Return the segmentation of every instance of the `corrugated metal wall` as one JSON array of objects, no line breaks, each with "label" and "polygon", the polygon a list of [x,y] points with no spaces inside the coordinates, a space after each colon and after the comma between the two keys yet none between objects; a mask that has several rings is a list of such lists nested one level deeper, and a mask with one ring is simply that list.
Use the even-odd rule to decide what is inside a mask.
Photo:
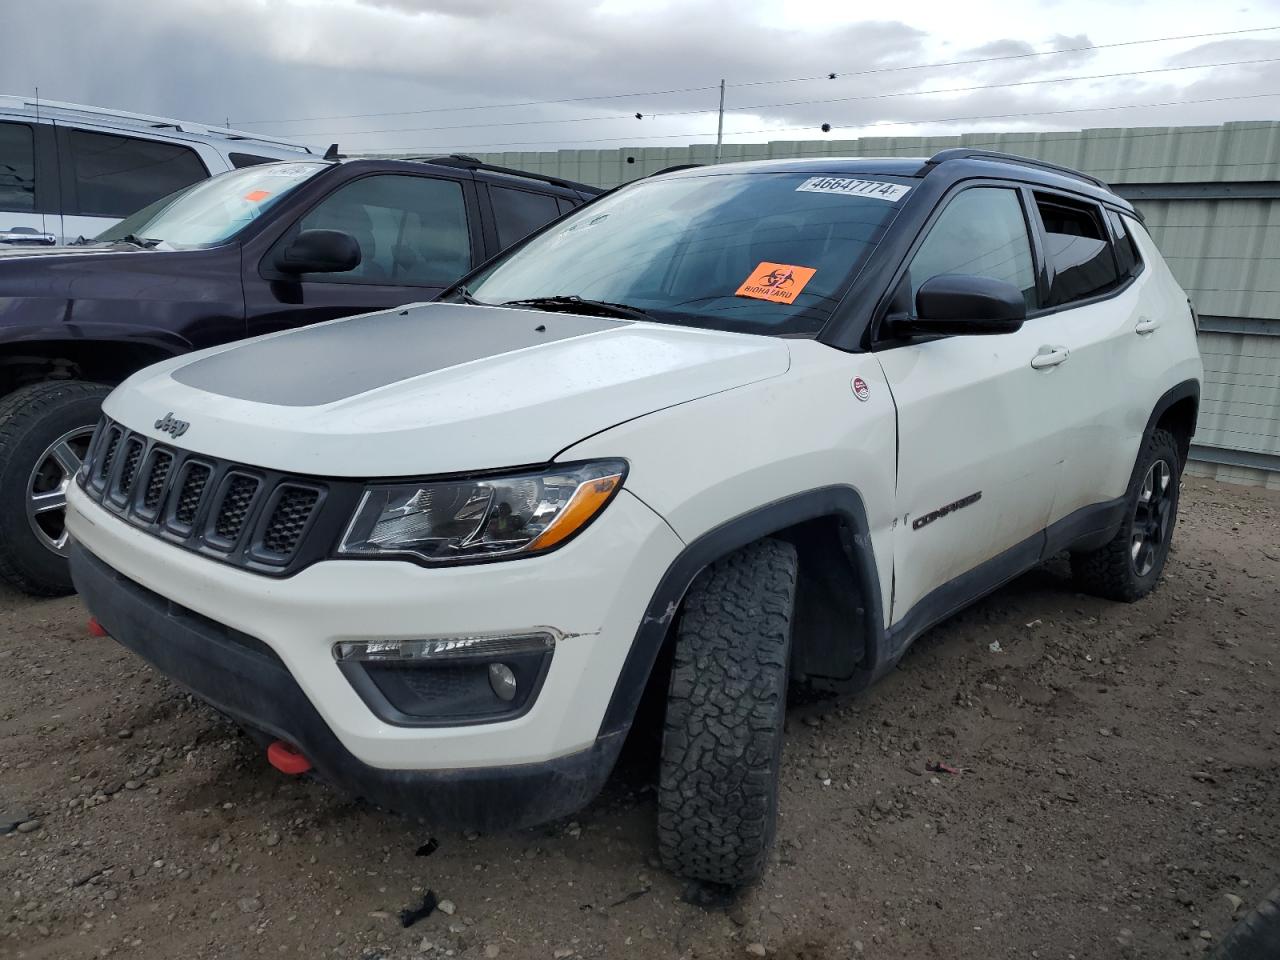
[{"label": "corrugated metal wall", "polygon": [[[1141,209],[1154,238],[1202,316],[1201,348],[1207,371],[1194,457],[1196,473],[1280,487],[1280,122],[1241,122],[1215,126],[1097,129],[1074,132],[971,134],[948,137],[894,137],[724,145],[722,161],[819,156],[928,156],[944,148],[963,146],[1015,153],[1065,164],[1106,179]],[[714,162],[714,144],[679,147],[496,153],[481,156],[489,162],[608,187],[678,164]]]}]

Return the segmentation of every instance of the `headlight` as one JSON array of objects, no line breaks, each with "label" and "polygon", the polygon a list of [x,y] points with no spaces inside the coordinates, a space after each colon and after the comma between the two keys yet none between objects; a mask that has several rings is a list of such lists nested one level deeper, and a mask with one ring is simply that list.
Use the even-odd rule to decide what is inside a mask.
[{"label": "headlight", "polygon": [[539,553],[557,546],[587,526],[621,487],[627,469],[623,461],[596,461],[513,475],[429,482],[371,486],[366,490],[338,549],[338,555],[368,557],[410,555],[434,564],[514,557]]}]

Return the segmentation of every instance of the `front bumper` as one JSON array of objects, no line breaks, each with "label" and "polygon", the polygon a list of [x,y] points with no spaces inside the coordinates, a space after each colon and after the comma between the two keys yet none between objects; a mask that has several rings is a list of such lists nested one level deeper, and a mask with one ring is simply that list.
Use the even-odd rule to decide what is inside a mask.
[{"label": "front bumper", "polygon": [[322,778],[350,794],[436,824],[488,829],[526,826],[570,814],[590,801],[604,784],[624,738],[622,731],[599,738],[585,750],[539,763],[470,769],[421,771],[380,769],[361,762],[347,750],[330,729],[279,658],[265,644],[172,603],[124,577],[77,543],[71,555],[72,576],[82,599],[114,639],[223,712],[254,729],[291,742],[304,753]]},{"label": "front bumper", "polygon": [[[596,520],[589,531],[550,555],[508,562],[446,568],[427,568],[401,561],[333,560],[317,563],[287,578],[270,578],[211,561],[141,531],[96,504],[75,486],[69,492],[68,526],[76,543],[133,584],[217,625],[256,638],[272,654],[343,749],[363,765],[389,771],[445,771],[516,766],[558,760],[593,748],[598,738],[621,728],[601,729],[606,710],[652,590],[683,545],[657,514],[624,491]],[[460,726],[401,726],[377,717],[332,657],[333,644],[344,641],[383,640],[518,632],[536,627],[554,627],[561,635],[535,703],[517,718]],[[110,617],[97,593],[87,602],[110,630]]]}]

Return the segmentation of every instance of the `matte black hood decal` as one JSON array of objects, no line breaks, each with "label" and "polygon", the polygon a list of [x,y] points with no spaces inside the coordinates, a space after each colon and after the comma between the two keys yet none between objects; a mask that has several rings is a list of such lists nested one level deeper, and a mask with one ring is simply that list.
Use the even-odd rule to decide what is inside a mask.
[{"label": "matte black hood decal", "polygon": [[239,345],[175,369],[170,376],[180,383],[213,394],[278,406],[314,406],[336,402],[380,387],[461,364],[574,337],[627,326],[630,322],[580,315],[455,304],[431,304],[405,310],[364,315]]}]

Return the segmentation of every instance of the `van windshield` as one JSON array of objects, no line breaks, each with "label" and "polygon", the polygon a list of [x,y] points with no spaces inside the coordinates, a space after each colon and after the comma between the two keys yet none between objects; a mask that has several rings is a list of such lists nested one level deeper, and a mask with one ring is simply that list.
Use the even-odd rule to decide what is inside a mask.
[{"label": "van windshield", "polygon": [[892,221],[912,182],[906,178],[857,179],[796,173],[711,173],[638,182],[579,210],[468,279],[464,295],[483,303],[591,311],[591,303],[639,311],[656,321],[731,331],[780,335],[814,335],[826,323],[843,294]]},{"label": "van windshield", "polygon": [[154,202],[98,235],[94,242],[103,243],[127,240],[158,249],[189,249],[207,247],[227,242],[292,190],[329,165],[321,162],[285,162],[255,165],[198,182]]}]

